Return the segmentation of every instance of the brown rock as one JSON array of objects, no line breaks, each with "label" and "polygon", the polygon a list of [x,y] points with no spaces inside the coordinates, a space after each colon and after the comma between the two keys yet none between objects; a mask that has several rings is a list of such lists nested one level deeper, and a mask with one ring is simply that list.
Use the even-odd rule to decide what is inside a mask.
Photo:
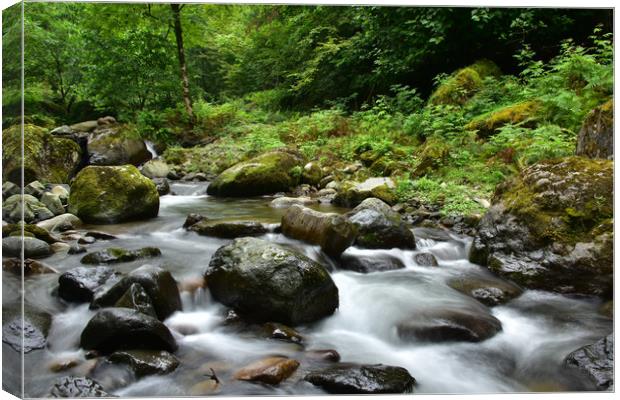
[{"label": "brown rock", "polygon": [[278,384],[292,375],[299,366],[299,362],[295,360],[282,357],[269,357],[253,363],[239,370],[234,374],[234,378],[239,380],[260,382],[274,385]]}]

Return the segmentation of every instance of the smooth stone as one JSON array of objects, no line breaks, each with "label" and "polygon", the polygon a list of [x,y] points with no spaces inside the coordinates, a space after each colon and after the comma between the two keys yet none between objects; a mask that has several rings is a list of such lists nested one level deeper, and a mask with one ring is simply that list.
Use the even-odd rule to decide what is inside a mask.
[{"label": "smooth stone", "polygon": [[407,393],[412,392],[416,381],[404,368],[379,364],[373,365],[344,364],[339,364],[320,370],[311,372],[304,377],[305,380],[313,384],[332,394],[376,394]]},{"label": "smooth stone", "polygon": [[36,225],[50,232],[54,232],[57,231],[61,232],[74,229],[82,225],[82,221],[76,216],[72,214],[68,213],[63,213],[65,214],[58,215],[54,217],[37,223]]},{"label": "smooth stone", "polygon": [[[42,262],[36,260],[30,259],[25,259],[23,263],[23,270],[25,276],[51,273],[58,273],[58,271],[52,267]],[[4,258],[2,262],[3,270],[8,271],[17,275],[21,275],[22,269],[22,263],[21,259],[17,258]]]},{"label": "smooth stone", "polygon": [[405,268],[405,264],[399,259],[393,256],[385,254],[369,255],[352,254],[352,253],[345,252],[340,258],[340,268],[357,272],[364,273],[387,271]]},{"label": "smooth stone", "polygon": [[431,253],[425,252],[422,253],[414,254],[413,258],[417,265],[424,266],[435,267],[439,265],[437,260],[435,256]]},{"label": "smooth stone", "polygon": [[523,291],[520,287],[510,282],[496,278],[490,277],[464,277],[460,278],[455,278],[449,281],[448,285],[454,289],[462,293],[470,296],[488,306],[494,306],[505,303],[521,295]]},{"label": "smooth stone", "polygon": [[[41,240],[31,237],[25,236],[23,239],[23,245],[24,257],[31,258],[37,258],[46,257],[52,254],[52,252],[49,244]],[[22,238],[15,236],[10,236],[2,239],[2,249],[4,256],[17,257],[21,257],[22,245]]]},{"label": "smooth stone", "polygon": [[161,252],[158,248],[152,247],[144,247],[144,248],[133,250],[129,250],[121,248],[108,248],[104,250],[98,251],[86,255],[79,261],[83,264],[107,264],[133,261],[144,258],[149,258],[161,256]]},{"label": "smooth stone", "polygon": [[318,203],[316,202],[318,201],[309,197],[280,197],[273,200],[270,204],[271,207],[276,208],[287,208],[295,204],[304,206]]},{"label": "smooth stone", "polygon": [[46,192],[41,195],[40,201],[56,216],[61,215],[65,213],[65,209],[59,196],[54,194],[50,192]]},{"label": "smooth stone", "polygon": [[160,375],[167,374],[175,370],[179,364],[179,360],[173,355],[166,351],[140,350],[127,350],[123,351],[118,351],[113,353],[108,357],[108,361],[115,364],[123,364],[127,365],[133,370],[137,377],[141,377],[156,374]]},{"label": "smooth stone", "polygon": [[50,245],[51,252],[55,253],[68,252],[72,246],[68,244],[63,242],[57,242]]},{"label": "smooth stone", "polygon": [[258,222],[248,221],[233,221],[229,222],[213,221],[204,219],[190,226],[189,230],[193,231],[201,235],[232,239],[244,236],[255,236],[264,234],[268,232],[267,228]]},{"label": "smooth stone", "polygon": [[309,350],[305,352],[306,357],[313,359],[324,361],[335,362],[339,362],[341,358],[340,354],[336,350],[330,349],[324,350]]},{"label": "smooth stone", "polygon": [[274,385],[278,384],[292,375],[296,371],[299,366],[299,362],[295,360],[282,357],[270,357],[255,362],[239,370],[234,374],[234,378],[238,380],[259,382]]},{"label": "smooth stone", "polygon": [[109,267],[102,266],[98,267],[76,267],[62,274],[58,280],[59,284],[58,295],[64,300],[72,302],[90,302],[96,290],[110,280],[117,281],[120,279],[120,275],[113,269]]}]

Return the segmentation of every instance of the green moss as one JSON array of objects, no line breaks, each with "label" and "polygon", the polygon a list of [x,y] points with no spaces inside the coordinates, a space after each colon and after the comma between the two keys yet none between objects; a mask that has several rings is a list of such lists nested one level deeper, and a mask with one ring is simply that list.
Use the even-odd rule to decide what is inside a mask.
[{"label": "green moss", "polygon": [[477,131],[477,135],[482,138],[486,138],[496,133],[498,129],[507,124],[522,124],[527,123],[534,126],[538,118],[541,108],[540,103],[534,100],[531,100],[507,106],[490,112],[475,118],[464,127],[468,130],[473,130]]},{"label": "green moss", "polygon": [[482,85],[482,79],[476,70],[470,67],[466,67],[458,71],[452,76],[442,83],[439,86],[431,96],[429,102],[434,105],[455,105],[459,106],[464,104]]},{"label": "green moss", "polygon": [[468,67],[478,72],[479,77],[483,79],[487,77],[498,77],[501,75],[501,71],[499,67],[493,61],[486,59],[482,59],[477,61],[473,64]]},{"label": "green moss", "polygon": [[[53,238],[47,230],[36,225],[30,224],[24,224],[24,235],[28,236],[35,237],[46,242],[50,244],[54,243],[58,241],[57,239]],[[17,236],[21,235],[21,227],[23,223],[19,222],[15,224],[7,224],[2,227],[2,231],[3,237],[10,236]]]}]

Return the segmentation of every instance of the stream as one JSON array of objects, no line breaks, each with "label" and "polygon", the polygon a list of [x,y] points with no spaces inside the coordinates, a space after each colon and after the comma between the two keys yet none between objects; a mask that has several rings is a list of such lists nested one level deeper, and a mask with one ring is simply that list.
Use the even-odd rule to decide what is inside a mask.
[{"label": "stream", "polygon": [[[378,363],[405,367],[417,381],[415,393],[479,393],[588,390],[590,384],[562,369],[563,358],[573,350],[597,340],[612,331],[612,321],[596,313],[601,301],[529,290],[506,304],[492,308],[492,314],[502,322],[502,331],[488,340],[478,343],[428,343],[404,342],[397,336],[395,326],[402,318],[428,308],[481,307],[479,302],[449,287],[447,282],[457,277],[489,277],[487,269],[468,262],[467,255],[472,238],[444,233],[441,241],[427,229],[414,229],[418,250],[364,250],[353,247],[346,251],[373,257],[386,253],[401,260],[407,268],[397,270],[364,274],[341,270],[323,255],[318,248],[276,233],[268,233],[261,238],[291,247],[329,267],[339,291],[340,305],[335,314],[316,323],[295,328],[303,335],[305,349],[335,349],[343,362]],[[213,301],[203,289],[182,292],[183,310],[172,315],[165,322],[177,340],[180,349],[175,353],[181,363],[172,374],[135,379],[127,369],[114,365],[94,366],[95,360],[87,360],[79,345],[81,331],[94,313],[87,304],[67,305],[53,295],[59,275],[45,274],[27,278],[25,290],[27,301],[53,314],[47,349],[26,353],[26,397],[45,397],[55,380],[62,376],[91,374],[109,393],[120,396],[176,396],[197,394],[195,387],[213,369],[222,383],[218,395],[276,395],[323,394],[321,390],[300,379],[307,369],[302,348],[297,344],[265,338],[224,324],[228,310]],[[272,197],[244,199],[221,199],[205,195],[206,183],[174,183],[170,186],[175,195],[161,196],[159,216],[151,220],[113,225],[83,227],[117,235],[117,239],[109,241],[100,240],[88,246],[88,252],[114,246],[131,249],[149,246],[161,248],[162,257],[112,265],[117,271],[128,272],[146,263],[160,265],[171,272],[178,282],[187,282],[201,278],[213,253],[228,240],[196,235],[181,228],[188,213],[200,213],[213,219],[248,220],[277,224],[284,210],[269,207]],[[302,364],[293,376],[276,387],[233,380],[231,375],[240,368],[260,358],[276,354],[298,359]],[[62,272],[78,266],[83,255],[56,254],[43,261]],[[3,299],[4,303],[18,299],[19,277],[3,272]],[[439,267],[417,266],[412,256],[419,251],[431,252],[438,259]],[[50,364],[76,358],[80,363],[71,370],[55,373],[50,371]],[[316,205],[315,209],[327,212],[344,212],[348,210],[327,205]],[[3,379],[18,379],[16,374]]]}]

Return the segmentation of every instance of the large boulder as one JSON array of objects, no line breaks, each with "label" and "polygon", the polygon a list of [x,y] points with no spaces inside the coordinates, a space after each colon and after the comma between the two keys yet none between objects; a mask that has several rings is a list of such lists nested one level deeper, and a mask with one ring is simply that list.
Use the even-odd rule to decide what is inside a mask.
[{"label": "large boulder", "polygon": [[96,292],[93,297],[92,307],[108,307],[114,305],[123,297],[133,284],[138,284],[142,287],[149,297],[159,319],[164,320],[174,312],[182,309],[181,301],[177,283],[169,272],[159,267],[148,265],[144,265],[134,270],[113,285],[106,285]]},{"label": "large boulder", "polygon": [[331,394],[376,394],[405,393],[412,392],[416,382],[405,368],[393,366],[388,366],[380,364],[372,365],[364,365],[345,363],[341,363],[323,369],[310,372],[303,379],[307,381]]},{"label": "large boulder", "polygon": [[215,252],[205,273],[205,278],[210,291],[216,300],[232,308],[244,318],[263,322],[271,321],[294,325],[318,320],[332,314],[338,306],[338,290],[327,271],[323,266],[304,256],[275,244],[262,240],[250,237],[237,239],[231,243],[221,247]]},{"label": "large boulder", "polygon": [[91,165],[110,166],[126,165],[127,164],[139,165],[151,159],[151,154],[148,150],[143,140],[131,137],[127,130],[121,126],[112,128],[100,128],[96,130],[89,136],[88,143],[89,162]]},{"label": "large boulder", "polygon": [[133,283],[115,304],[115,307],[131,308],[147,315],[152,316],[157,318],[157,314],[149,296],[141,285],[137,283]]},{"label": "large boulder", "polygon": [[90,302],[96,290],[110,281],[115,282],[120,279],[120,274],[116,273],[112,268],[100,266],[102,267],[76,267],[60,275],[59,280],[58,294],[63,300],[74,302]]},{"label": "large boulder", "polygon": [[388,249],[392,248],[415,249],[416,245],[414,235],[398,213],[394,212],[389,205],[378,199],[374,198],[368,198],[352,210],[349,214],[349,221],[353,223],[357,228],[358,233],[354,243],[360,247],[377,249],[379,248]]},{"label": "large boulder", "polygon": [[487,60],[481,60],[469,66],[461,69],[454,73],[439,85],[429,98],[429,102],[434,105],[450,105],[459,106],[465,103],[477,92],[483,87],[483,79],[488,76],[498,76],[502,73],[494,62]]},{"label": "large boulder", "polygon": [[[68,183],[80,165],[81,159],[81,149],[77,143],[69,139],[55,137],[48,133],[46,129],[32,125],[26,124],[24,128],[24,140],[23,177],[26,184],[36,180],[54,183]],[[2,175],[3,181],[9,181],[20,185],[22,172],[22,162],[21,153],[22,141],[20,125],[15,125],[2,131],[2,141],[3,147],[2,156],[3,170]]]},{"label": "large boulder", "polygon": [[612,333],[595,343],[582,347],[574,351],[567,356],[564,361],[565,367],[576,370],[583,375],[590,379],[596,390],[613,390],[614,384],[614,338]]},{"label": "large boulder", "polygon": [[170,172],[170,168],[168,164],[164,161],[159,159],[154,159],[147,162],[142,166],[141,171],[144,175],[150,178],[166,178]]},{"label": "large boulder", "polygon": [[105,224],[156,217],[159,210],[159,196],[155,184],[149,179],[141,174],[134,166],[126,165],[124,166],[89,166],[82,170],[76,177],[70,192],[69,205],[69,212],[76,215],[87,223]]},{"label": "large boulder", "polygon": [[354,207],[358,205],[364,200],[372,197],[377,198],[391,205],[396,204],[395,183],[391,178],[367,178],[363,183],[353,182],[344,182],[340,187],[333,201],[335,204],[347,207]]},{"label": "large boulder", "polygon": [[540,103],[534,100],[530,100],[506,106],[475,118],[465,126],[466,129],[477,131],[477,136],[481,138],[487,138],[497,133],[501,127],[510,124],[518,124],[531,127],[535,126],[540,113],[541,107]]},{"label": "large boulder", "polygon": [[317,211],[298,205],[294,205],[288,208],[281,221],[281,228],[283,233],[287,236],[314,244],[320,245],[322,250],[327,254],[334,257],[338,257],[344,250],[353,244],[356,236],[356,230],[354,225],[344,217],[338,214],[332,213],[324,213]]},{"label": "large boulder", "polygon": [[520,176],[498,187],[491,207],[482,219],[472,245],[470,255],[471,261],[488,267],[495,272],[525,287],[567,293],[575,293],[611,297],[613,278],[613,162],[608,160],[594,160],[578,157],[567,157],[538,163],[524,170]]},{"label": "large boulder", "polygon": [[22,212],[23,214],[23,220],[27,223],[34,223],[54,217],[54,214],[42,203],[33,196],[26,194],[22,196],[18,194],[10,197],[4,201],[2,208],[3,220],[8,222],[15,223],[22,220]]},{"label": "large boulder", "polygon": [[15,257],[21,257],[22,245],[23,243],[23,249],[24,257],[31,258],[39,258],[46,257],[52,254],[52,251],[49,244],[43,241],[33,237],[25,236],[23,238],[18,236],[10,236],[2,239],[2,251],[4,256]]},{"label": "large boulder", "polygon": [[613,115],[613,99],[612,99],[591,111],[585,119],[582,126],[577,139],[576,155],[592,158],[604,158],[613,159],[613,154],[614,150],[613,143],[614,124]]},{"label": "large boulder", "polygon": [[157,319],[132,309],[122,308],[107,308],[99,311],[88,323],[82,332],[80,342],[81,347],[87,350],[96,350],[102,353],[111,353],[118,350],[134,350],[138,349],[151,350],[162,350],[173,352],[177,349],[177,344],[168,328]]},{"label": "large boulder", "polygon": [[208,186],[207,191],[208,195],[237,197],[265,195],[287,190],[299,184],[304,158],[296,152],[288,150],[276,150],[261,155],[248,161],[239,163],[224,171]]}]

